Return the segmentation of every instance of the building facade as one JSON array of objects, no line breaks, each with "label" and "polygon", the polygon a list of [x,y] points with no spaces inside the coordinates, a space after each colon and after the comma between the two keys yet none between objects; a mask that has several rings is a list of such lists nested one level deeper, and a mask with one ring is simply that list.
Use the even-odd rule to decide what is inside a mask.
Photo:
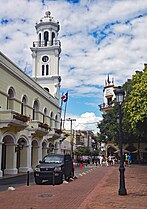
[{"label": "building facade", "polygon": [[32,170],[43,156],[50,152],[61,152],[61,142],[65,137],[60,128],[61,115],[60,98],[60,86],[61,78],[59,74],[59,62],[61,49],[61,45],[58,39],[58,34],[60,27],[58,22],[54,20],[49,11],[47,11],[42,19],[36,24],[37,40],[33,42],[33,46],[31,47],[33,64],[32,79],[27,75],[10,60],[5,55],[0,52],[0,131],[0,176],[7,174],[16,174],[20,172],[25,172],[28,170]]}]

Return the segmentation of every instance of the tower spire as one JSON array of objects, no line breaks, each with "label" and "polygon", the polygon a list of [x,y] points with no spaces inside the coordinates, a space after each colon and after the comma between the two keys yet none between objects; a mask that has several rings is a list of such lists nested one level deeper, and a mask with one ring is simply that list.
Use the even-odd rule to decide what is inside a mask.
[{"label": "tower spire", "polygon": [[111,82],[109,78],[109,73],[108,76],[107,80],[108,86]]}]

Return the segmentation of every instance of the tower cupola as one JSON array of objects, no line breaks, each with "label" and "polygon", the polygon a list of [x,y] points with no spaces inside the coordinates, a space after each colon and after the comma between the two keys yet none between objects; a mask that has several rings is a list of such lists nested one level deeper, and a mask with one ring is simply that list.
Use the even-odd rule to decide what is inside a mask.
[{"label": "tower cupola", "polygon": [[54,19],[51,15],[50,11],[48,11],[46,12],[44,17],[40,19],[39,23],[38,24],[37,22],[35,27],[38,35],[39,47],[41,47],[55,45],[58,43],[57,39],[59,28],[60,30],[59,22],[54,20]]},{"label": "tower cupola", "polygon": [[104,113],[105,113],[111,109],[112,109],[113,105],[112,103],[115,97],[114,90],[114,86],[115,88],[114,84],[114,80],[113,77],[111,81],[108,74],[107,80],[105,80],[105,85],[103,89],[103,97],[104,103],[100,105],[99,104],[100,110]]}]

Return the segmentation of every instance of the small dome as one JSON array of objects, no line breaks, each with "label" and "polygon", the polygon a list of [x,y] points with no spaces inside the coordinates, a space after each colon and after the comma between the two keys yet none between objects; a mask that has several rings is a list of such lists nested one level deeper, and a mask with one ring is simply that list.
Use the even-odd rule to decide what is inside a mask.
[{"label": "small dome", "polygon": [[[54,27],[54,30],[58,32],[60,30],[59,23],[60,22],[53,20],[55,19],[51,16],[51,12],[50,11],[46,11],[44,16],[40,19],[39,23],[36,23],[36,24],[35,28],[39,31],[41,26],[46,27],[50,27],[48,26],[53,27]],[[56,26],[56,30],[55,28]],[[42,31],[42,28],[41,29]]]},{"label": "small dome", "polygon": [[50,17],[51,12],[50,11],[46,11],[45,13],[46,17]]}]

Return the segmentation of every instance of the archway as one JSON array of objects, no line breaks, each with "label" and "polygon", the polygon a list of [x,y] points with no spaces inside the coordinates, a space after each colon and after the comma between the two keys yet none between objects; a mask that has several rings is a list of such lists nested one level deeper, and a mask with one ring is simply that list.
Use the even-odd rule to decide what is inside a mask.
[{"label": "archway", "polygon": [[27,142],[25,138],[24,137],[20,137],[22,138],[19,138],[18,143],[15,149],[15,150],[17,154],[17,163],[16,163],[18,171],[21,172],[25,172],[27,169]]},{"label": "archway", "polygon": [[136,162],[136,161],[138,157],[137,158],[138,153],[137,148],[135,146],[131,145],[130,145],[125,148],[125,149],[129,151],[131,154],[132,158],[132,162]]},{"label": "archway", "polygon": [[1,168],[3,175],[6,174],[15,174],[17,173],[16,164],[15,146],[15,141],[14,136],[10,134],[6,134],[3,138],[2,145],[1,162]]},{"label": "archway", "polygon": [[42,159],[46,154],[47,156],[47,144],[45,140],[42,144]]},{"label": "archway", "polygon": [[117,160],[118,159],[120,158],[119,155],[119,150],[118,150],[114,147],[110,145],[107,147],[107,157],[110,155],[115,156]]},{"label": "archway", "polygon": [[114,155],[112,154],[116,153],[117,149],[112,146],[109,146],[107,149],[107,154],[110,155]]}]

